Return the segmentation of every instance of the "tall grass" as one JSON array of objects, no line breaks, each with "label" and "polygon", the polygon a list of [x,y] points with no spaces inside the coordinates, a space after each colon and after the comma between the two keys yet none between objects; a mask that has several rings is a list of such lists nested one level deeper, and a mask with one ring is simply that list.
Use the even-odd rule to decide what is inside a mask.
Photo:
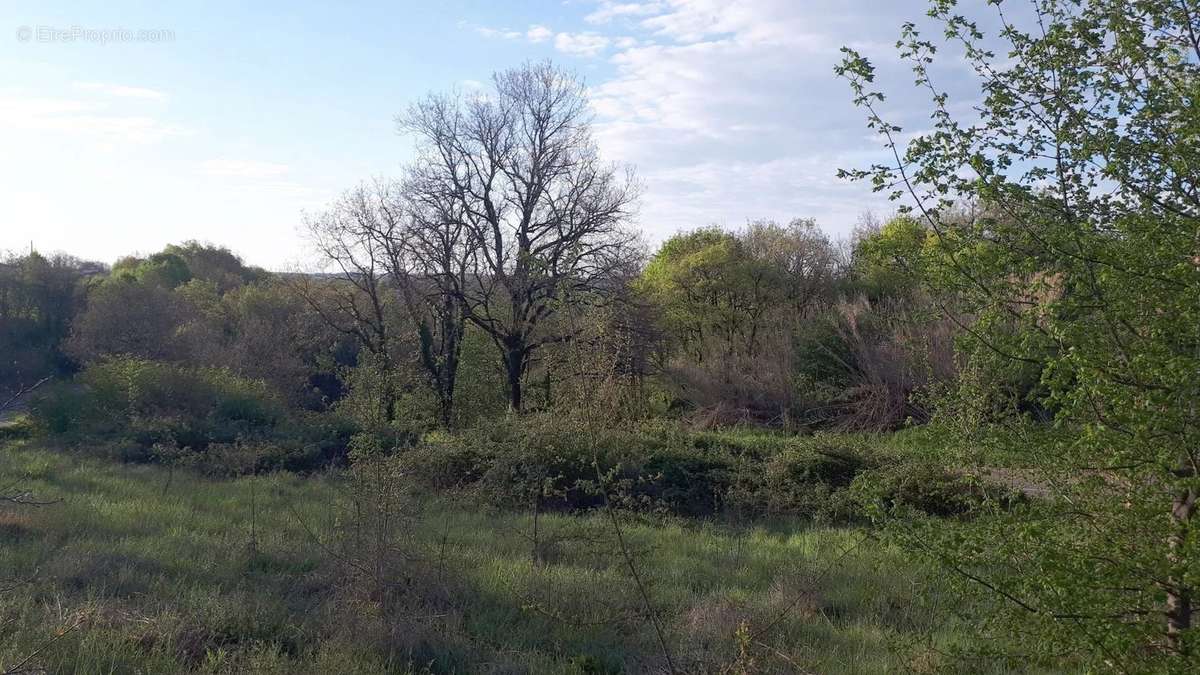
[{"label": "tall grass", "polygon": [[[303,478],[284,473],[224,480],[147,465],[121,465],[47,450],[21,439],[0,442],[0,475],[41,497],[63,500],[44,507],[0,507],[0,567],[8,578],[0,616],[0,660],[6,668],[22,662],[53,672],[441,672],[548,673],[665,672],[666,659],[626,564],[613,544],[613,525],[602,517],[483,511],[405,488],[402,476],[334,473]],[[901,670],[980,670],[941,657],[949,646],[971,639],[955,622],[955,600],[939,593],[939,577],[856,529],[812,529],[790,522],[748,524],[622,517],[620,526],[677,670],[690,673],[745,672],[891,673]]]}]

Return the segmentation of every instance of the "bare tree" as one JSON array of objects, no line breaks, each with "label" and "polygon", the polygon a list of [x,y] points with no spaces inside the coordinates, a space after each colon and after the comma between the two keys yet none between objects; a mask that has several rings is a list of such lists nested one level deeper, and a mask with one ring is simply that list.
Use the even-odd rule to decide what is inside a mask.
[{"label": "bare tree", "polygon": [[591,117],[583,83],[577,78],[544,62],[494,74],[492,92],[473,96],[431,94],[398,119],[399,128],[416,136],[420,154],[409,175],[408,190],[428,213],[428,222],[439,228],[459,228],[471,251],[463,258],[470,272],[445,285],[460,302],[466,319],[489,335],[497,347],[507,376],[510,409],[522,409],[522,379],[536,351],[545,345],[571,338],[570,332],[548,328],[548,320],[566,303],[589,302],[604,296],[608,274],[618,266],[633,237],[623,228],[636,195],[632,177],[601,161],[591,137]]},{"label": "bare tree", "polygon": [[347,293],[336,294],[336,313],[328,319],[359,339],[366,349],[380,356],[385,368],[393,366],[394,329],[388,327],[386,307],[393,295],[399,300],[418,338],[421,366],[438,399],[441,422],[448,427],[452,423],[454,392],[465,322],[461,292],[471,255],[461,218],[445,218],[454,208],[427,199],[417,202],[408,199],[401,183],[379,179],[347,191],[327,212],[309,220],[309,230],[320,253],[349,284]]},{"label": "bare tree", "polygon": [[310,307],[331,327],[357,340],[361,347],[376,357],[387,382],[382,403],[387,421],[393,420],[397,394],[391,384],[395,369],[394,338],[388,316],[389,295],[384,285],[387,274],[388,247],[390,239],[379,236],[399,214],[387,195],[364,185],[346,192],[325,211],[304,218],[311,243],[320,255],[332,279],[326,279],[306,274],[293,277],[293,287]]},{"label": "bare tree", "polygon": [[452,424],[456,382],[466,322],[464,294],[474,254],[470,233],[466,230],[459,206],[430,194],[418,192],[410,197],[410,214],[402,237],[393,241],[389,266],[403,296],[405,305],[418,332],[421,363],[438,398],[441,423],[448,428]]}]

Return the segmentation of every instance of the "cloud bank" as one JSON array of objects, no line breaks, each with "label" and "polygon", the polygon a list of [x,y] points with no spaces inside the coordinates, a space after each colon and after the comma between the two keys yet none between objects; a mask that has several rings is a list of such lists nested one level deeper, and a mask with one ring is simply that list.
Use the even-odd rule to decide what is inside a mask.
[{"label": "cloud bank", "polygon": [[917,92],[911,90],[912,75],[896,59],[893,48],[901,23],[914,13],[912,9],[864,0],[744,0],[654,0],[630,2],[594,2],[583,19],[591,28],[583,32],[555,31],[553,26],[537,25],[511,38],[551,43],[562,54],[576,58],[601,62],[611,74],[588,77],[597,118],[597,138],[606,157],[635,165],[646,187],[639,221],[651,240],[659,240],[675,231],[713,223],[735,226],[756,218],[815,217],[831,234],[846,234],[864,211],[890,212],[895,206],[865,186],[836,179],[837,170],[885,160],[879,141],[867,133],[863,114],[851,105],[849,89],[832,73],[844,44],[873,57],[899,93],[892,110],[907,129],[928,125]]}]

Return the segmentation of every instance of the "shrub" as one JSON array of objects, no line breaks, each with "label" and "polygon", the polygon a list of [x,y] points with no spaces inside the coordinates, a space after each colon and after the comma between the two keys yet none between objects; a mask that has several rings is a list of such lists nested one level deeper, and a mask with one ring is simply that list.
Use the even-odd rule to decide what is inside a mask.
[{"label": "shrub", "polygon": [[852,486],[857,499],[866,510],[876,513],[885,512],[916,512],[939,517],[967,517],[988,509],[1006,509],[1026,498],[1021,494],[1000,486],[987,483],[929,462],[899,462],[861,475]]},{"label": "shrub", "polygon": [[347,421],[333,414],[290,415],[279,396],[263,382],[239,377],[225,369],[188,367],[130,358],[109,359],[86,368],[74,384],[56,385],[35,400],[31,411],[38,426],[68,442],[115,446],[117,455],[127,461],[158,461],[154,447],[177,447],[185,451],[212,454],[205,462],[211,468],[220,468],[220,462],[229,459],[230,448],[253,448],[259,457],[248,470],[279,469],[312,470],[344,458],[352,429]]},{"label": "shrub", "polygon": [[584,430],[566,420],[529,416],[481,429],[427,435],[417,446],[398,455],[404,478],[427,488],[471,491],[486,503],[506,508],[575,511],[601,507],[606,496],[620,508],[690,517],[703,517],[727,511],[749,516],[773,515],[797,517],[821,523],[864,522],[876,509],[908,509],[937,517],[967,517],[989,503],[1007,508],[1017,496],[928,462],[897,460],[870,447],[870,438],[811,438],[707,432],[689,435],[667,426],[624,429]]},{"label": "shrub", "polygon": [[64,383],[58,382],[41,389],[31,401],[31,415],[36,427],[41,431],[57,435],[70,434],[81,429],[97,429],[104,420],[104,416],[96,398],[80,387]]},{"label": "shrub", "polygon": [[399,458],[403,475],[419,484],[437,489],[459,488],[478,483],[490,460],[487,455],[490,449],[460,436],[451,436],[440,434],[429,434],[414,448],[402,454]]},{"label": "shrub", "polygon": [[227,427],[237,431],[269,428],[282,418],[284,410],[280,400],[263,383],[239,377],[224,369],[206,368],[190,368],[159,362],[119,357],[88,367],[78,378],[85,396],[91,398],[84,403],[93,406],[110,419],[126,425],[136,425],[142,420],[169,420],[183,427]]},{"label": "shrub", "polygon": [[530,416],[484,429],[469,430],[453,435],[433,435],[401,457],[405,475],[428,488],[474,488],[485,501],[498,506],[525,508],[533,505],[548,510],[577,510],[595,508],[604,504],[605,493],[618,506],[688,515],[707,515],[719,510],[731,483],[732,462],[728,455],[690,448],[681,435],[654,431],[621,430],[587,431],[563,420]]},{"label": "shrub", "polygon": [[794,444],[769,458],[744,462],[739,474],[738,484],[730,495],[730,504],[737,510],[757,515],[768,514],[801,516],[821,522],[845,522],[859,519],[861,515],[848,489],[858,475],[873,464],[863,453],[848,448],[820,445]]}]

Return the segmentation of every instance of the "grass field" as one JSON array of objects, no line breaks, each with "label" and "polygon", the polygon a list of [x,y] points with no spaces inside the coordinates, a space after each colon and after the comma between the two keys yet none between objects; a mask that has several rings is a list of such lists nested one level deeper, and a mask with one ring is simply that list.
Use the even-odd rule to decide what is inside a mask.
[{"label": "grass field", "polygon": [[881,673],[951,669],[978,672],[980,664],[960,665],[939,655],[970,633],[950,622],[957,600],[939,594],[939,576],[857,529],[813,529],[786,522],[746,524],[616,517],[616,526],[604,511],[585,516],[520,514],[473,507],[470,500],[414,494],[385,470],[304,477],[285,474],[222,480],[158,466],[118,464],[45,449],[29,439],[0,440],[0,476],[39,500],[61,500],[48,505],[0,505],[0,563],[7,589],[0,613],[0,658],[6,668],[95,673],[156,672],[465,672],[475,673],[750,672]]}]

